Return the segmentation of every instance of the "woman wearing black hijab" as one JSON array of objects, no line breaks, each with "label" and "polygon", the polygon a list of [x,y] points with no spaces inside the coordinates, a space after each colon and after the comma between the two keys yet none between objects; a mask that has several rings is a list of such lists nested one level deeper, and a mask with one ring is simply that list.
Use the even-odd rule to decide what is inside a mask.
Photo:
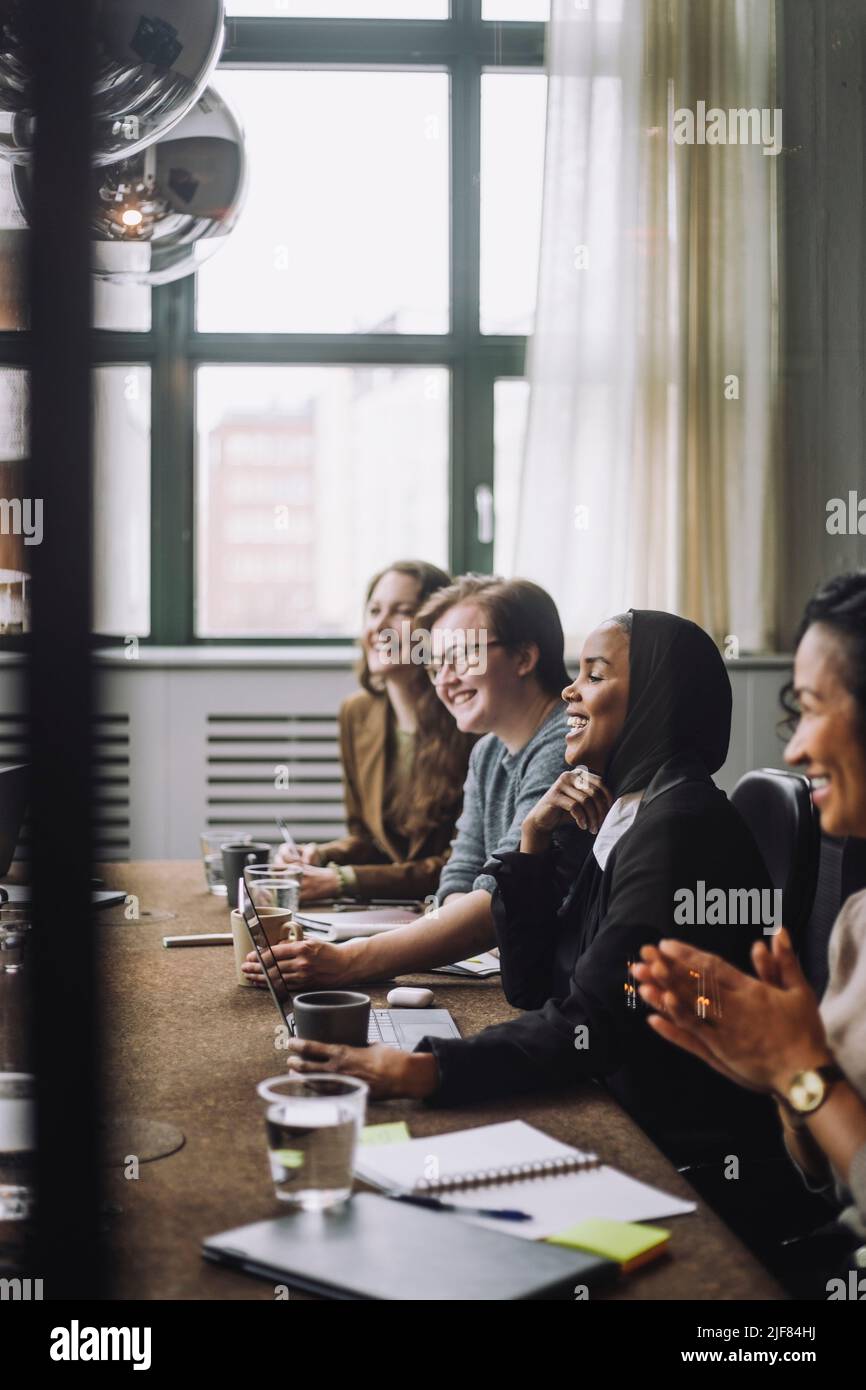
[{"label": "woman wearing black hijab", "polygon": [[[769,881],[757,847],[741,818],[711,778],[727,757],[732,693],[722,659],[709,636],[693,623],[665,613],[636,610],[600,626],[584,643],[579,674],[563,692],[569,718],[565,760],[574,771],[563,774],[524,821],[520,850],[502,856],[488,867],[498,880],[494,911],[505,993],[526,1014],[467,1039],[427,1039],[408,1057],[384,1048],[348,1049],[292,1041],[292,1066],[310,1070],[329,1068],[366,1077],[376,1096],[412,1095],[444,1106],[596,1078],[603,1082],[676,1161],[693,1161],[727,1152],[742,1157],[759,1150],[773,1120],[765,1098],[745,1093],[721,1076],[710,1077],[695,1059],[668,1049],[648,1031],[628,969],[646,942],[679,935],[744,967],[764,924],[678,925],[675,914],[688,898],[699,908],[712,888],[724,890],[769,890]],[[555,832],[571,822],[595,837],[575,877],[555,843]],[[697,981],[696,1008],[713,1008],[712,982]]]}]

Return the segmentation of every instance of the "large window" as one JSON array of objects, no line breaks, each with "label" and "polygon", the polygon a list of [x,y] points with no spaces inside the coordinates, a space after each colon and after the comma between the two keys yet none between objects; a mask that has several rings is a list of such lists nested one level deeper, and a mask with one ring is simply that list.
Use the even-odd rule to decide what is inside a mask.
[{"label": "large window", "polygon": [[[356,631],[364,584],[389,559],[416,555],[457,571],[509,566],[525,404],[524,359],[534,317],[544,152],[546,0],[245,0],[228,0],[226,44],[212,84],[236,111],[244,130],[249,172],[244,212],[224,246],[193,276],[156,289],[95,284],[95,625],[101,636],[159,644],[346,639]],[[27,325],[10,289],[24,235],[7,172],[0,168],[0,360],[12,385],[26,360]]]}]

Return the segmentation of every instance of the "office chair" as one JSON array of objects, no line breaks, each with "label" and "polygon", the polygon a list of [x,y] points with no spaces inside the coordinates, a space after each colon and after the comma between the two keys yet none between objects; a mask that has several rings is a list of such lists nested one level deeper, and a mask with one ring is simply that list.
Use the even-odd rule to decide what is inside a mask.
[{"label": "office chair", "polygon": [[763,768],[745,774],[734,787],[730,799],[750,830],[758,846],[774,888],[782,892],[783,920],[794,945],[798,950],[812,909],[819,870],[820,834],[818,812],[812,804],[809,781],[803,774],[769,768]]},{"label": "office chair", "polygon": [[[729,797],[749,828],[759,848],[774,889],[782,891],[783,921],[798,951],[813,907],[819,870],[820,836],[818,814],[812,803],[809,780],[800,773],[766,768],[744,774]],[[777,1152],[744,1163],[740,1183],[726,1182],[722,1163],[703,1163],[679,1169],[707,1201],[769,1267],[776,1269],[782,1241],[814,1228],[826,1215],[827,1209],[821,1198],[807,1191],[783,1151],[780,1138]]]},{"label": "office chair", "polygon": [[822,996],[826,988],[828,977],[828,950],[830,934],[837,915],[849,896],[866,888],[866,839],[838,838],[822,834],[820,844],[820,859],[816,889],[811,912],[805,927],[798,954],[803,971],[818,996]]}]

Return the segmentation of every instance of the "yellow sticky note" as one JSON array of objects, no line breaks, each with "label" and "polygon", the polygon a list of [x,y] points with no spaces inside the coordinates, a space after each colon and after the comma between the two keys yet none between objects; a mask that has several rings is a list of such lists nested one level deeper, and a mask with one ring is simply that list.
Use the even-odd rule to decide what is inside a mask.
[{"label": "yellow sticky note", "polygon": [[406,1122],[393,1122],[367,1126],[363,1129],[361,1135],[361,1143],[365,1145],[379,1145],[403,1142],[409,1140],[411,1136]]},{"label": "yellow sticky note", "polygon": [[613,1220],[588,1219],[548,1239],[550,1243],[581,1249],[615,1261],[626,1271],[635,1268],[662,1253],[670,1238],[670,1231],[644,1224]]}]

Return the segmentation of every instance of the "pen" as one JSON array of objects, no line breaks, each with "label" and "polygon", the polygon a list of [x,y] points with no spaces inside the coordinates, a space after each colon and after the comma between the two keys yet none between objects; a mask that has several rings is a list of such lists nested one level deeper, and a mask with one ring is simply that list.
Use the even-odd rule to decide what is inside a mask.
[{"label": "pen", "polygon": [[472,1207],[450,1203],[437,1198],[397,1192],[390,1192],[386,1194],[394,1200],[436,1211],[446,1211],[516,1222],[527,1221],[533,1219],[529,1213],[513,1209],[491,1209],[480,1207]]},{"label": "pen", "polygon": [[163,947],[187,947],[231,944],[233,940],[232,933],[207,933],[203,934],[188,934],[176,936],[167,936],[163,938]]},{"label": "pen", "polygon": [[275,822],[282,835],[284,841],[290,850],[299,854],[297,845],[284,819],[280,817],[275,817]]}]

